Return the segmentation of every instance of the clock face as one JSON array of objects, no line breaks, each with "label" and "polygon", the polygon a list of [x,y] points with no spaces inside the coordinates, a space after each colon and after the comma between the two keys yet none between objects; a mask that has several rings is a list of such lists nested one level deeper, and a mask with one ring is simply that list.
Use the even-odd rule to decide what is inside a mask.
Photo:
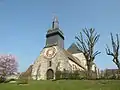
[{"label": "clock face", "polygon": [[43,55],[47,58],[53,58],[54,57],[56,53],[56,49],[52,47],[50,48],[45,51],[45,55]]}]

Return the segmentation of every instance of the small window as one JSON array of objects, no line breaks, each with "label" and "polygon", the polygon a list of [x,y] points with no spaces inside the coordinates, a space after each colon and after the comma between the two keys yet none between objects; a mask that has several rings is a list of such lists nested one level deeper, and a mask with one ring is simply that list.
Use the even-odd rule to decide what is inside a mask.
[{"label": "small window", "polygon": [[52,66],[52,62],[50,60],[49,62],[49,67],[51,67]]}]

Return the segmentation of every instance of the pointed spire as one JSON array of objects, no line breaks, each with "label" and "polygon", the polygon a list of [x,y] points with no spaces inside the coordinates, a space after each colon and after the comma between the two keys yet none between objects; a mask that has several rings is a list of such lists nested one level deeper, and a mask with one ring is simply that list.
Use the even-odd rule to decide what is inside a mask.
[{"label": "pointed spire", "polygon": [[57,16],[55,16],[53,17],[52,28],[54,29],[58,29],[59,27],[59,22]]}]

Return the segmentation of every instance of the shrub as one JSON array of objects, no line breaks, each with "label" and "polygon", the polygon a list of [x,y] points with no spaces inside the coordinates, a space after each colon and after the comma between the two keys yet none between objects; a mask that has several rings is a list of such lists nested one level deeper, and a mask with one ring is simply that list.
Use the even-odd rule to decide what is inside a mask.
[{"label": "shrub", "polygon": [[80,73],[77,71],[73,71],[75,72],[69,72],[68,77],[68,79],[73,79],[71,80],[75,79],[73,80],[80,79]]},{"label": "shrub", "polygon": [[65,70],[64,71],[60,72],[62,71],[56,71],[55,76],[56,76],[56,80],[65,79],[78,80],[82,79],[86,79],[86,73],[82,71],[81,72],[76,70],[77,71],[71,72],[69,72]]},{"label": "shrub", "polygon": [[0,78],[0,83],[1,83],[5,82],[6,78],[2,76]]},{"label": "shrub", "polygon": [[[65,71],[60,72],[62,71],[56,71],[55,76],[56,74],[56,80],[64,79],[77,80],[83,80],[84,79],[85,80],[90,78],[87,76],[88,72],[86,71],[78,71],[78,70],[71,72],[64,70]],[[97,79],[97,76],[95,72],[91,72],[91,76],[90,80]]]},{"label": "shrub", "polygon": [[28,84],[28,79],[19,79],[17,84],[19,85],[20,84]]},{"label": "shrub", "polygon": [[20,84],[28,84],[28,77],[26,76],[20,76],[18,80],[18,84],[17,82],[18,86]]},{"label": "shrub", "polygon": [[17,81],[15,79],[11,79],[7,80],[7,78],[4,82],[4,83],[8,83],[12,81]]},{"label": "shrub", "polygon": [[62,72],[60,71],[56,71],[55,76],[56,80],[60,80],[61,78]]}]

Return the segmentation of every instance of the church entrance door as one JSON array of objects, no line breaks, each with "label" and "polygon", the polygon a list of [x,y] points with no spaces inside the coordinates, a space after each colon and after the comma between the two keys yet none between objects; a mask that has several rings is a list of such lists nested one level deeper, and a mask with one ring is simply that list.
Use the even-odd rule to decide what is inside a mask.
[{"label": "church entrance door", "polygon": [[52,69],[48,69],[47,72],[47,80],[53,79],[54,77],[54,73]]}]

